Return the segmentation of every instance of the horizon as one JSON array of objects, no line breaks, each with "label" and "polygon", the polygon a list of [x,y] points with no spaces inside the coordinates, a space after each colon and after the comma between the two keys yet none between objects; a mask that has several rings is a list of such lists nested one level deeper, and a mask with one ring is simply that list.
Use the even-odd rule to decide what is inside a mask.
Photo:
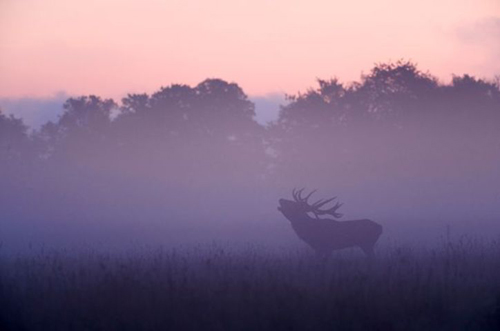
[{"label": "horizon", "polygon": [[[47,96],[0,97],[0,113],[11,115],[22,120],[24,124],[33,130],[39,129],[42,125],[51,121],[54,122],[64,113],[63,105],[68,99],[80,97],[84,95],[70,94],[62,90]],[[234,83],[240,87],[255,107],[255,121],[264,126],[278,120],[280,107],[288,104],[287,96],[297,96],[318,88],[318,82],[325,77],[317,77],[314,81],[308,88],[292,93],[283,92],[281,93],[269,93],[261,95],[251,95],[247,93],[244,88],[234,81],[227,81],[222,78],[205,78],[208,79],[221,79],[229,83]],[[347,87],[353,84],[361,84],[364,76],[379,65],[384,64],[411,63],[416,66],[417,70],[435,79],[439,85],[444,86],[451,84],[452,80],[443,80],[433,73],[427,70],[418,67],[418,63],[408,60],[400,59],[396,61],[379,62],[374,64],[372,68],[366,72],[362,72],[357,80],[347,82],[339,80],[342,85]],[[173,83],[169,85],[162,85],[156,88],[156,90],[146,92],[142,91],[130,91],[129,93],[115,97],[110,97],[97,94],[88,94],[88,96],[93,95],[106,99],[112,99],[120,106],[123,99],[130,95],[139,94],[144,94],[151,95],[163,88],[177,84],[191,86],[195,86],[202,81],[192,85],[180,83]],[[500,83],[500,76],[496,75],[493,77],[481,77],[466,72],[461,75],[452,73],[450,78],[468,76],[478,79],[496,84]],[[334,75],[333,77],[336,79],[339,77]]]}]

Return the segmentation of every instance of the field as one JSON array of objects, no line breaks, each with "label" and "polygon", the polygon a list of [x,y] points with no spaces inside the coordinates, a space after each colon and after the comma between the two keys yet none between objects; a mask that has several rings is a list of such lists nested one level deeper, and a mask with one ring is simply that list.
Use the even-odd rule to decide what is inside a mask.
[{"label": "field", "polygon": [[142,248],[126,253],[78,252],[38,250],[30,255],[8,256],[0,250],[0,329],[13,330],[387,330],[500,330],[500,242],[464,238],[455,242],[444,242],[428,249],[395,246],[379,248],[375,260],[368,260],[356,251],[337,252],[327,261],[318,260],[305,249],[268,249],[261,247],[232,248],[217,244],[186,248]]}]

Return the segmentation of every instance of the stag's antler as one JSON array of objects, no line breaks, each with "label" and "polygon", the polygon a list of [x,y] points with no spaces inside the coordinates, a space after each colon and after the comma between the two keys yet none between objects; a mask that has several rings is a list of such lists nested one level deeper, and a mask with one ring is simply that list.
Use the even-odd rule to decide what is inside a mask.
[{"label": "stag's antler", "polygon": [[332,207],[328,209],[324,210],[319,209],[319,208],[327,203],[337,198],[336,197],[323,201],[321,200],[311,206],[312,211],[316,216],[323,215],[330,215],[336,218],[340,218],[344,215],[343,214],[335,212],[344,204],[337,202],[336,202],[335,206]]},{"label": "stag's antler", "polygon": [[335,212],[344,204],[336,202],[335,206],[325,210],[321,210],[320,208],[330,202],[336,199],[338,197],[334,197],[329,199],[321,199],[311,205],[308,204],[308,199],[316,190],[311,191],[304,199],[301,195],[304,190],[304,188],[297,190],[294,188],[292,192],[292,195],[295,201],[298,202],[307,204],[311,212],[318,218],[319,215],[330,215],[336,218],[339,218],[343,216],[343,214]]},{"label": "stag's antler", "polygon": [[311,191],[304,199],[301,195],[304,190],[304,188],[303,188],[299,190],[298,191],[294,188],[292,192],[292,195],[295,201],[298,202],[308,203],[308,200],[309,198],[316,190]]}]

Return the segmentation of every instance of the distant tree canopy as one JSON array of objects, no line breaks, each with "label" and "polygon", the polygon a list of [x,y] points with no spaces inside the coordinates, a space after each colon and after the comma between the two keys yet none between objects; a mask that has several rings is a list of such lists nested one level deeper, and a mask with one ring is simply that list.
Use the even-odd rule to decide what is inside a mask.
[{"label": "distant tree canopy", "polygon": [[[231,143],[227,136],[234,136],[234,140],[242,139],[259,133],[260,128],[254,120],[255,113],[253,104],[239,87],[235,83],[230,84],[222,80],[216,79],[208,79],[193,88],[186,85],[173,85],[162,88],[157,92],[150,96],[143,94],[130,95],[122,100],[121,112],[115,121],[118,130],[123,130],[124,137],[131,135],[129,131],[132,127],[143,128],[153,134],[155,139],[162,137],[171,140],[179,139],[183,140],[200,138],[217,140],[221,143]],[[140,134],[140,130],[134,133]]]},{"label": "distant tree canopy", "polygon": [[2,168],[10,166],[17,166],[26,158],[29,151],[29,137],[27,127],[23,124],[22,120],[16,118],[11,115],[6,117],[0,110],[0,164],[2,164]]},{"label": "distant tree canopy", "polygon": [[[113,139],[122,159],[135,154],[135,160],[144,160],[140,168],[145,167],[155,172],[166,172],[170,168],[190,176],[209,171],[220,174],[229,174],[240,169],[251,170],[256,173],[262,171],[264,152],[262,142],[263,129],[254,119],[255,113],[253,104],[238,85],[218,79],[207,79],[193,88],[186,85],[173,85],[163,88],[149,96],[145,94],[129,95],[123,99],[119,114],[113,122]],[[151,154],[151,149],[156,151]]]},{"label": "distant tree canopy", "polygon": [[397,175],[398,169],[405,169],[402,162],[418,164],[424,157],[434,158],[441,153],[450,154],[451,159],[458,161],[467,155],[459,150],[465,147],[475,149],[489,159],[499,151],[500,103],[500,85],[496,82],[489,82],[466,75],[454,77],[451,84],[441,84],[430,74],[419,71],[414,63],[401,61],[394,63],[377,65],[367,75],[363,75],[361,81],[346,85],[336,79],[318,80],[319,87],[288,97],[289,104],[282,105],[278,121],[272,125],[271,130],[280,170],[286,177],[295,176],[299,173],[342,173],[342,169],[349,173],[357,170],[368,175],[370,169],[387,168]]},{"label": "distant tree canopy", "polygon": [[45,158],[52,158],[61,161],[66,159],[77,162],[87,158],[92,158],[106,142],[111,132],[111,121],[110,117],[112,109],[118,106],[111,99],[105,100],[95,96],[84,96],[76,98],[70,98],[63,104],[64,112],[56,123],[49,122],[42,127],[38,135]]},{"label": "distant tree canopy", "polygon": [[389,143],[381,140],[383,136],[394,138],[389,132],[398,135],[399,144],[419,143],[404,135],[417,130],[435,130],[461,135],[468,133],[477,135],[481,132],[495,138],[500,119],[500,90],[498,82],[490,82],[467,75],[455,76],[450,84],[441,84],[431,74],[422,72],[411,62],[399,61],[395,63],[378,64],[358,82],[345,84],[336,79],[318,80],[318,87],[296,95],[288,95],[286,104],[281,106],[278,120],[265,128],[255,121],[255,106],[237,84],[218,79],[208,79],[193,87],[177,84],[162,88],[153,94],[128,94],[119,105],[110,99],[103,99],[97,96],[85,96],[68,99],[63,106],[64,112],[56,123],[48,122],[39,131],[30,135],[21,120],[0,114],[0,159],[11,163],[29,150],[46,162],[68,162],[81,167],[87,164],[96,169],[103,167],[117,170],[148,165],[157,174],[168,172],[169,167],[197,172],[201,169],[224,172],[244,168],[248,171],[263,174],[271,164],[278,173],[280,168],[294,167],[310,158],[325,159],[324,154],[333,153],[337,155],[335,162],[346,160],[357,149],[362,153],[376,149],[376,145]]},{"label": "distant tree canopy", "polygon": [[120,107],[112,100],[91,95],[68,99],[63,106],[64,112],[56,123],[48,122],[35,135],[39,148],[39,153],[45,163],[55,162],[59,165],[66,163],[81,171],[120,173],[135,177],[150,176],[165,180],[169,178],[177,180],[211,178],[215,179],[245,177],[260,174],[265,166],[265,155],[263,139],[265,129],[254,120],[255,113],[253,104],[238,85],[218,79],[207,79],[194,87],[176,84],[162,88],[150,96],[146,94],[131,94],[123,98]]},{"label": "distant tree canopy", "polygon": [[[234,187],[272,182],[287,186],[304,183],[314,186],[327,179],[334,183],[346,182],[355,178],[359,181],[397,177],[414,178],[421,176],[465,176],[472,173],[487,173],[500,161],[500,87],[498,83],[466,75],[454,77],[450,84],[443,84],[430,74],[422,72],[410,61],[377,65],[358,82],[346,84],[335,78],[318,81],[318,86],[305,92],[287,96],[287,103],[281,106],[278,120],[265,127],[255,121],[255,106],[237,84],[218,79],[208,79],[195,86],[175,84],[161,88],[153,94],[130,94],[119,103],[96,96],[83,96],[69,99],[63,104],[64,112],[55,123],[50,122],[31,134],[20,119],[0,114],[0,152],[1,180],[15,186],[21,191],[37,185],[41,190],[80,191],[87,196],[98,191],[88,183],[108,183],[110,188],[106,196],[122,193],[124,183],[157,182],[194,191],[222,183]],[[21,184],[10,178],[29,178],[30,183]],[[62,184],[55,187],[50,183],[56,178]]]}]

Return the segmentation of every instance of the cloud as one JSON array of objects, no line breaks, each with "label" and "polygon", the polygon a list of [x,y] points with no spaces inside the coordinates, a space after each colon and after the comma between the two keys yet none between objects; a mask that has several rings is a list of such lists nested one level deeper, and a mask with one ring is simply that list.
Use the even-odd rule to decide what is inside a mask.
[{"label": "cloud", "polygon": [[63,103],[70,97],[64,92],[60,92],[51,97],[40,98],[34,97],[12,98],[0,98],[0,110],[5,114],[11,114],[16,117],[22,119],[24,123],[33,129],[39,129],[41,126],[49,121],[56,121],[58,117],[63,111]]}]

